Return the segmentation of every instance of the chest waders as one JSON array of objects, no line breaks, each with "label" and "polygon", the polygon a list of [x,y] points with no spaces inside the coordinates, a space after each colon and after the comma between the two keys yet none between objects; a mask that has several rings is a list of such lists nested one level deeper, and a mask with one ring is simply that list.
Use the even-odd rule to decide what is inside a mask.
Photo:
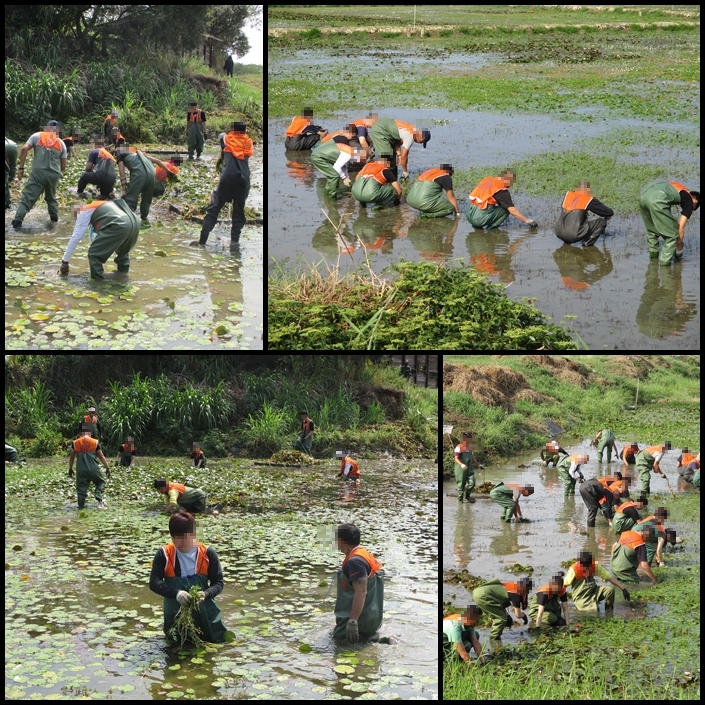
[{"label": "chest waders", "polygon": [[613,576],[622,582],[639,582],[639,578],[637,573],[638,559],[635,549],[620,544],[612,554],[610,562],[610,570]]},{"label": "chest waders", "polygon": [[91,223],[96,230],[97,235],[89,247],[88,254],[89,263],[92,278],[103,279],[103,266],[112,253],[117,254],[115,261],[119,272],[129,272],[129,253],[136,243],[140,229],[139,220],[131,208],[121,199],[98,206],[91,218]]},{"label": "chest waders", "polygon": [[578,610],[595,612],[598,611],[600,601],[605,600],[606,606],[612,606],[614,601],[614,588],[611,586],[598,586],[595,579],[595,575],[581,580],[576,579],[571,586],[571,592],[570,596]]},{"label": "chest waders", "polygon": [[178,505],[187,511],[194,513],[202,513],[205,511],[206,499],[206,495],[203,490],[199,488],[188,487],[183,494],[177,501]]},{"label": "chest waders", "polygon": [[381,184],[374,178],[362,178],[358,177],[355,181],[352,187],[352,194],[354,198],[364,205],[370,203],[374,205],[385,205],[391,202],[397,195],[394,189],[389,183]]},{"label": "chest waders", "polygon": [[569,456],[563,456],[563,458],[558,462],[556,466],[558,470],[559,477],[564,481],[564,496],[575,495],[576,480],[570,476],[569,471],[572,462]]},{"label": "chest waders", "polygon": [[476,484],[476,480],[472,464],[472,450],[467,450],[460,453],[458,458],[462,464],[467,465],[467,470],[463,471],[461,467],[456,463],[454,463],[454,471],[458,493],[458,500],[462,502],[464,494],[470,501],[470,496]]},{"label": "chest waders", "polygon": [[238,159],[227,151],[224,155],[224,165],[221,171],[220,179],[217,189],[212,193],[211,201],[204,218],[200,238],[202,245],[206,242],[209,234],[216,225],[219,213],[228,202],[232,202],[232,212],[231,241],[235,242],[239,241],[241,231],[246,221],[244,211],[245,203],[250,191],[250,174],[248,158]]},{"label": "chest waders", "polygon": [[418,210],[430,217],[444,217],[454,213],[454,208],[445,196],[442,187],[434,181],[416,181],[412,185],[407,196],[407,203]]},{"label": "chest waders", "polygon": [[[381,627],[383,616],[383,579],[381,573],[377,572],[374,576],[368,578],[367,592],[363,609],[358,619],[358,629],[360,636],[370,637]],[[333,635],[333,639],[345,639],[347,622],[350,617],[352,609],[354,594],[354,587],[349,579],[344,574],[340,569],[336,574],[337,594],[334,612],[336,619],[336,624]]]},{"label": "chest waders", "polygon": [[615,438],[613,432],[610,430],[604,429],[601,434],[598,444],[597,451],[598,457],[598,461],[602,462],[603,452],[606,448],[607,454],[607,462],[611,462],[612,449]]},{"label": "chest waders", "polygon": [[98,502],[102,501],[103,491],[106,481],[99,464],[96,451],[89,451],[91,452],[76,453],[76,484],[78,503],[79,508],[84,508],[90,482],[95,484],[95,497]]},{"label": "chest waders", "polygon": [[189,121],[188,130],[188,156],[191,160],[195,149],[198,158],[201,154],[204,146],[204,139],[202,130],[203,126],[203,122],[194,120],[195,121]]},{"label": "chest waders", "polygon": [[130,173],[130,179],[124,201],[136,212],[138,199],[141,195],[140,208],[140,218],[145,221],[148,217],[153,195],[156,172],[153,164],[140,153],[130,153],[124,158],[124,162]]},{"label": "chest waders", "polygon": [[50,217],[58,221],[58,202],[56,198],[56,189],[61,176],[61,152],[56,149],[39,146],[35,146],[34,151],[34,159],[31,172],[22,193],[18,207],[13,220],[22,221],[27,213],[36,203],[43,192]]}]

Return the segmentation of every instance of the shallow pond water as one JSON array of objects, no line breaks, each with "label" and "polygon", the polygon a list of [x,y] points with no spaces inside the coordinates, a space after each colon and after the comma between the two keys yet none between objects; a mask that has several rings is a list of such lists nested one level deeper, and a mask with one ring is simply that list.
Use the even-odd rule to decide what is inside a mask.
[{"label": "shallow pond water", "polygon": [[[222,481],[229,470],[220,466],[212,484],[204,474],[200,485],[221,500],[229,489],[246,492],[259,508],[256,512],[238,510],[198,518],[198,539],[216,547],[224,569],[225,590],[217,599],[226,627],[235,633],[235,642],[204,653],[167,650],[162,630],[162,599],[148,589],[149,568],[156,549],[168,542],[167,519],[155,511],[158,501],[145,485],[143,498],[137,477],[108,484],[108,512],[97,512],[89,494],[85,516],[77,514],[74,501],[39,501],[29,514],[22,490],[11,489],[6,510],[6,698],[54,698],[63,693],[122,699],[335,699],[357,697],[364,699],[437,699],[438,541],[435,466],[426,461],[366,461],[359,495],[350,503],[338,502],[338,483],[331,479],[336,469],[260,469],[237,463],[237,481]],[[379,634],[395,637],[396,644],[363,643],[354,646],[332,642],[334,593],[324,596],[342,556],[333,546],[332,526],[352,520],[361,528],[364,544],[381,559],[385,572],[385,619]],[[402,498],[394,478],[408,470]]]},{"label": "shallow pond water", "polygon": [[[533,484],[536,493],[520,500],[522,512],[529,522],[504,524],[500,518],[501,508],[487,496],[478,496],[474,504],[458,502],[455,482],[444,482],[443,513],[443,570],[468,570],[471,574],[487,579],[514,580],[527,574],[514,574],[506,570],[516,563],[535,567],[532,576],[535,588],[547,583],[564,561],[576,559],[580,550],[590,551],[602,566],[609,570],[609,558],[615,535],[602,515],[598,514],[595,529],[587,529],[587,509],[576,487],[576,496],[564,497],[564,487],[556,469],[543,467],[537,453],[526,453],[476,473],[478,486],[485,481]],[[595,449],[589,446],[589,440],[570,442],[564,439],[561,444],[569,454],[587,454],[591,459],[582,469],[586,479],[607,475],[623,468],[622,462],[597,463]],[[651,617],[664,613],[665,607],[649,602],[630,608],[617,589],[614,618],[638,618]],[[443,582],[443,600],[452,602],[457,607],[471,602],[471,595],[460,585]],[[674,451],[667,454],[663,467],[674,489],[678,475],[675,469],[678,452]],[[528,636],[527,628],[514,628],[503,632],[502,640],[509,642],[523,640]],[[666,481],[653,473],[651,493],[668,493]],[[686,527],[676,516],[668,519],[667,524],[681,535]],[[581,621],[591,616],[577,612],[570,601],[571,621]],[[668,565],[670,553],[683,550],[679,546],[664,549],[664,560]],[[648,590],[649,582],[644,576],[639,587]],[[632,486],[638,491],[640,485],[637,474]],[[480,629],[483,638],[489,636],[489,630]],[[623,440],[617,438],[617,445],[621,448]],[[600,618],[605,616],[602,608]]]},{"label": "shallow pond water", "polygon": [[[238,248],[231,251],[229,223],[220,222],[212,232],[206,248],[189,247],[190,242],[199,238],[200,226],[193,222],[178,220],[168,210],[169,203],[185,206],[184,199],[169,197],[155,200],[149,216],[153,227],[143,230],[130,256],[130,273],[118,275],[111,256],[105,266],[105,283],[97,283],[89,277],[87,256],[88,241],[85,237],[71,259],[69,276],[61,277],[58,273],[61,258],[73,231],[72,210],[61,207],[59,223],[49,226],[46,206],[41,199],[28,214],[20,231],[15,232],[10,224],[14,210],[6,212],[6,348],[15,349],[262,349],[263,325],[262,268],[263,235],[261,226],[245,225]],[[263,208],[261,147],[251,165],[252,183],[248,206]],[[213,158],[205,154],[203,163]],[[190,164],[186,168],[204,168]]]}]

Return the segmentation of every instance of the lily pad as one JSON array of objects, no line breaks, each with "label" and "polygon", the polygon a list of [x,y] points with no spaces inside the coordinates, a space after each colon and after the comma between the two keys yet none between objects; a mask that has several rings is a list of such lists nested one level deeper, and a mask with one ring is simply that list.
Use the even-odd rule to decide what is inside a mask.
[{"label": "lily pad", "polygon": [[349,674],[354,673],[354,668],[350,666],[346,665],[336,665],[333,670],[338,673],[345,674]]},{"label": "lily pad", "polygon": [[312,651],[312,647],[310,645],[306,644],[300,644],[299,647],[299,651],[303,653],[308,653]]}]

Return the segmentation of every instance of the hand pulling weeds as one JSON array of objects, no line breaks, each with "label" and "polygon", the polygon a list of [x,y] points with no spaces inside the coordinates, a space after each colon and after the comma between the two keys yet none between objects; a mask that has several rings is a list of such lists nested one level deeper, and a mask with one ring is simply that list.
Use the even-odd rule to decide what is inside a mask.
[{"label": "hand pulling weeds", "polygon": [[188,604],[180,607],[173,624],[168,634],[170,638],[179,643],[181,649],[186,641],[190,641],[198,648],[206,647],[208,645],[201,637],[202,632],[194,622],[193,612],[200,610],[199,592],[202,590],[200,586],[194,584],[189,591],[190,600]]}]

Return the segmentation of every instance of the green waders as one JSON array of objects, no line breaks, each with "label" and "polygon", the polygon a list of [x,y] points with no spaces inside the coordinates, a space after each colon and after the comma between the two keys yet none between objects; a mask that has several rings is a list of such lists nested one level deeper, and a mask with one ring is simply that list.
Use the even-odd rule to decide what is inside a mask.
[{"label": "green waders", "polygon": [[19,462],[19,456],[15,448],[5,443],[5,460],[11,462]]},{"label": "green waders", "polygon": [[671,207],[680,205],[680,194],[669,182],[658,182],[645,187],[641,190],[639,208],[647,230],[647,243],[650,257],[655,260],[659,255],[659,237],[663,238],[664,242],[660,257],[660,265],[669,265],[676,251],[678,231],[678,220],[672,215]]},{"label": "green waders", "polygon": [[340,189],[342,188],[342,180],[340,176],[333,166],[338,159],[341,153],[337,145],[334,141],[331,140],[320,144],[311,152],[311,161],[316,168],[327,177],[326,190],[326,194],[332,198],[336,198]]},{"label": "green waders", "polygon": [[61,176],[60,159],[61,151],[41,146],[34,146],[34,158],[31,172],[21,195],[20,202],[14,215],[13,222],[18,221],[22,222],[27,213],[31,210],[43,193],[47,204],[50,217],[53,221],[58,221],[58,202],[56,198],[56,189]]},{"label": "green waders", "polygon": [[406,197],[407,203],[429,217],[443,217],[454,214],[455,210],[444,194],[443,188],[434,181],[416,181],[412,185]]},{"label": "green waders", "polygon": [[76,453],[76,485],[79,509],[84,508],[90,482],[95,483],[95,497],[98,502],[102,502],[103,491],[106,481],[98,461],[96,451],[84,453]]},{"label": "green waders", "polygon": [[204,138],[201,129],[203,125],[203,122],[191,121],[188,126],[188,158],[192,160],[194,149],[196,152],[199,158],[204,148]]},{"label": "green waders", "polygon": [[103,266],[112,253],[117,254],[115,260],[119,272],[129,272],[129,253],[136,243],[140,229],[139,220],[126,200],[119,199],[104,204],[95,209],[91,218],[91,223],[97,234],[88,250],[88,255],[91,277],[98,279],[103,279]]},{"label": "green waders", "polygon": [[468,221],[475,227],[482,228],[491,229],[499,227],[509,216],[509,212],[504,208],[498,205],[488,205],[485,209],[481,209],[472,203],[469,203],[465,213]]},{"label": "green waders", "polygon": [[138,199],[141,195],[140,208],[140,216],[142,220],[147,220],[153,196],[156,174],[154,165],[141,153],[137,152],[125,156],[124,163],[130,172],[130,178],[127,191],[124,200],[136,213]]},{"label": "green waders", "polygon": [[622,582],[639,582],[639,578],[637,574],[638,560],[636,552],[631,548],[620,544],[612,554],[610,562],[610,571],[615,578]]},{"label": "green waders", "polygon": [[571,584],[571,596],[577,610],[584,611],[598,612],[599,606],[599,602],[604,600],[606,607],[611,608],[614,603],[615,589],[611,586],[598,586],[595,581],[595,577],[591,576],[582,580],[576,580]]},{"label": "green waders", "polygon": [[193,513],[202,513],[205,511],[206,503],[206,494],[201,488],[187,487],[184,493],[177,501],[178,505],[187,511]]},{"label": "green waders", "polygon": [[312,435],[307,439],[303,439],[308,432],[306,430],[302,430],[294,444],[293,448],[309,455],[311,450],[312,444]]},{"label": "green waders", "polygon": [[15,142],[5,137],[5,155],[7,166],[5,176],[5,192],[6,210],[11,206],[10,200],[11,200],[9,187],[9,183],[13,181],[15,177],[17,154],[17,146]]},{"label": "green waders", "polygon": [[478,606],[483,612],[491,617],[492,622],[491,639],[495,640],[500,639],[507,622],[507,615],[506,608],[510,606],[510,602],[507,591],[497,578],[475,588],[472,592],[473,598]]},{"label": "green waders", "polygon": [[[553,595],[544,607],[544,611],[542,617],[542,621],[552,626],[558,625],[562,620],[565,625],[561,608],[561,603],[558,595]],[[538,606],[537,595],[536,593],[529,599],[529,613],[532,620],[536,622],[538,615]]]},{"label": "green waders", "polygon": [[544,453],[542,458],[544,463],[548,466],[553,462],[554,467],[558,467],[559,462],[560,458],[560,454],[558,453],[552,454],[548,454]]},{"label": "green waders", "polygon": [[647,521],[644,521],[638,525],[638,529],[647,528],[651,529],[649,537],[645,542],[647,558],[647,562],[651,565],[656,552],[658,541],[658,531],[654,520]]},{"label": "green waders", "polygon": [[397,194],[393,187],[389,184],[380,184],[376,179],[367,177],[358,177],[352,185],[352,194],[355,199],[364,205],[370,203],[374,205],[385,205],[393,201]]},{"label": "green waders", "polygon": [[564,483],[564,496],[575,495],[576,480],[570,476],[569,471],[572,462],[569,456],[563,456],[556,466],[558,470],[558,474]]},{"label": "green waders", "polygon": [[[214,599],[207,599],[200,603],[200,609],[194,611],[193,615],[194,621],[202,633],[201,638],[205,641],[213,643],[223,642],[226,629],[222,621],[221,611],[216,604]],[[206,575],[195,575],[186,577],[164,577],[164,583],[179,590],[189,591],[192,586],[199,585],[204,591],[210,586]],[[164,597],[164,634],[168,635],[180,606],[176,599]]]},{"label": "green waders", "polygon": [[[358,630],[361,637],[368,637],[372,635],[380,628],[383,618],[383,577],[378,571],[373,576],[368,578],[367,592],[363,609],[358,619]],[[345,639],[347,622],[352,609],[354,594],[354,588],[341,569],[336,573],[337,595],[334,611],[336,619],[336,624],[333,634],[333,639]]]},{"label": "green waders", "polygon": [[700,472],[699,470],[694,473],[693,482],[693,487],[698,488],[699,490],[700,484]]},{"label": "green waders", "polygon": [[401,139],[398,127],[393,119],[388,117],[381,117],[369,130],[370,136],[373,142],[375,151],[375,158],[380,159],[386,156],[390,161],[390,169],[398,178],[396,150],[395,152],[396,145]]},{"label": "green waders", "polygon": [[463,502],[463,495],[467,498],[469,502],[474,503],[475,499],[471,498],[470,496],[476,484],[476,480],[472,463],[473,455],[471,449],[460,453],[458,458],[462,464],[466,465],[468,469],[464,471],[457,463],[454,463],[454,471],[458,493],[458,498],[459,502]]},{"label": "green waders", "polygon": [[646,494],[650,493],[650,480],[655,460],[653,456],[645,450],[640,450],[636,457],[636,468],[639,474],[642,485],[642,489]]},{"label": "green waders", "polygon": [[490,498],[497,503],[503,508],[501,519],[508,524],[513,516],[515,503],[513,497],[513,490],[500,482],[491,489],[490,494]]},{"label": "green waders", "polygon": [[612,528],[617,536],[626,531],[631,530],[635,526],[636,522],[625,514],[620,513],[616,513],[612,521]]},{"label": "green waders", "polygon": [[597,449],[598,461],[602,463],[603,452],[606,448],[607,456],[607,462],[611,462],[612,449],[615,437],[612,431],[608,429],[602,429]]}]

